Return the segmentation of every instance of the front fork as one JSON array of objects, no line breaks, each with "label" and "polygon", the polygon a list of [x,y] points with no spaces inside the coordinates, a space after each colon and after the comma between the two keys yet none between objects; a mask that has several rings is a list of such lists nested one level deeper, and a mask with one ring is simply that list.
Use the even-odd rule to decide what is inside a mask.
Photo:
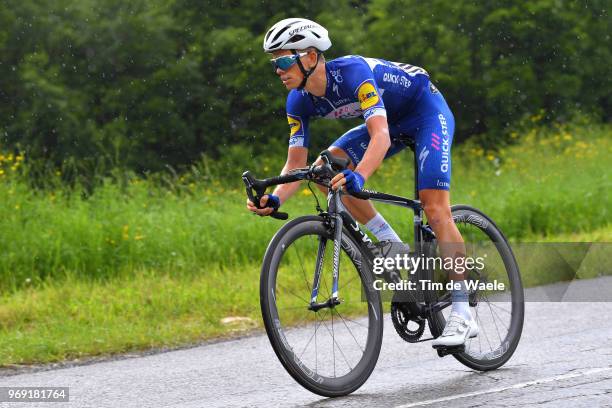
[{"label": "front fork", "polygon": [[332,308],[340,303],[339,296],[339,283],[340,257],[343,222],[342,216],[340,214],[340,196],[339,192],[334,192],[330,190],[328,197],[329,210],[330,214],[334,214],[334,238],[333,261],[333,270],[332,293],[330,298],[325,302],[317,303],[317,298],[319,290],[326,246],[327,242],[327,238],[320,236],[318,249],[317,260],[309,308],[311,310],[316,311],[323,308]]}]

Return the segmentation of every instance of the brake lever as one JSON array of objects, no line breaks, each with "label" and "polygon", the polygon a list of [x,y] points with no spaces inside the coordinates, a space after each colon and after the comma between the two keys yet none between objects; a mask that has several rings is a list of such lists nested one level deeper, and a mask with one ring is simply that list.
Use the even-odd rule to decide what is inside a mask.
[{"label": "brake lever", "polygon": [[[257,209],[263,209],[260,205],[260,201],[263,196],[265,192],[265,188],[262,189],[255,186],[255,180],[248,169],[242,175],[242,179],[245,184],[247,196]],[[276,208],[269,216],[276,219],[283,220],[288,220],[288,213],[280,212]],[[255,194],[253,194],[253,190],[255,190]]]}]

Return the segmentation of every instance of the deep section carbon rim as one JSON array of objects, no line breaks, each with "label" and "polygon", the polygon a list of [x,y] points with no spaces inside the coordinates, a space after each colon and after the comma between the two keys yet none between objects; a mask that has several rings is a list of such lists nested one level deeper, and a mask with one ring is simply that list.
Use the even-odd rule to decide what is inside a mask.
[{"label": "deep section carbon rim", "polygon": [[377,361],[382,335],[382,320],[379,293],[365,288],[372,288],[370,274],[360,271],[361,255],[355,242],[347,235],[343,235],[340,263],[339,284],[340,304],[315,311],[308,309],[310,301],[319,248],[323,242],[324,254],[321,264],[321,274],[317,302],[325,302],[331,297],[333,261],[333,238],[321,221],[306,221],[296,224],[275,238],[276,242],[269,247],[262,273],[262,312],[266,321],[266,328],[275,351],[288,372],[299,382],[311,391],[328,396],[347,394],[357,388],[367,379]]}]

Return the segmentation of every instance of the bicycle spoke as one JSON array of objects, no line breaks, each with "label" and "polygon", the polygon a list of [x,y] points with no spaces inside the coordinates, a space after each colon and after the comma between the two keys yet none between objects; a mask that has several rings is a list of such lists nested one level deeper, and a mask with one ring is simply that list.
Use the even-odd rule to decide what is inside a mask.
[{"label": "bicycle spoke", "polygon": [[486,330],[484,330],[484,325],[481,320],[478,313],[478,308],[476,308],[476,314],[477,320],[482,328],[483,328],[482,332],[484,333],[485,337],[486,340],[489,346],[491,352],[493,350],[490,342],[486,333]]},{"label": "bicycle spoke", "polygon": [[[330,335],[332,335],[333,342],[332,343],[332,350],[334,357],[334,377],[336,376],[335,365],[335,349],[334,344],[338,349],[343,357],[345,361],[345,362],[349,368],[349,370],[352,370],[352,368],[343,352],[341,347],[340,346],[335,340],[335,338],[332,332],[333,331],[330,331],[328,326],[322,320],[322,325],[323,325]],[[333,328],[333,323],[332,325],[332,330]],[[333,319],[333,315],[332,313],[332,317]]]},{"label": "bicycle spoke", "polygon": [[292,245],[296,254],[297,255],[304,279],[308,293],[312,293],[309,282],[308,282],[304,268],[304,264],[302,258],[296,248],[297,246],[297,239],[295,242],[294,240],[295,245]]},{"label": "bicycle spoke", "polygon": [[357,274],[351,278],[341,286],[339,287],[338,292],[342,289],[349,285],[351,282],[360,277],[359,273],[357,271]]},{"label": "bicycle spoke", "polygon": [[487,305],[488,305],[493,316],[494,314],[500,321],[500,322],[508,332],[509,330],[509,329],[504,323],[503,319],[501,319],[497,313],[496,314],[492,308],[492,306],[494,306],[490,301],[489,302],[487,297],[486,299]]},{"label": "bicycle spoke", "polygon": [[[307,306],[310,302],[299,296],[292,291],[283,286],[278,283],[277,282],[277,286],[282,289],[287,291],[288,293],[301,300],[302,300]],[[276,294],[277,296],[278,294],[278,289]]]},{"label": "bicycle spoke", "polygon": [[333,313],[331,314],[332,328],[332,351],[333,357],[334,373],[334,377],[336,377],[335,360],[335,350],[334,346],[335,342],[335,338],[333,317]]},{"label": "bicycle spoke", "polygon": [[500,335],[496,320],[494,315],[493,314],[492,309],[489,303],[487,302],[488,305],[491,313],[492,319],[496,329],[500,341],[500,345],[502,342],[501,335]]},{"label": "bicycle spoke", "polygon": [[308,307],[306,306],[286,306],[278,307],[277,305],[277,310],[290,310],[299,309],[308,310]]},{"label": "bicycle spoke", "polygon": [[[349,322],[362,327],[368,329],[366,328],[370,327],[363,324],[351,319],[347,317],[344,317],[345,320]],[[349,303],[347,302],[343,303],[345,304]]]},{"label": "bicycle spoke", "polygon": [[512,315],[512,312],[507,310],[500,306],[496,304],[494,303],[496,302],[489,302],[490,304],[500,310],[501,310],[510,315]]},{"label": "bicycle spoke", "polygon": [[[318,326],[315,322],[315,373],[319,372],[318,371],[318,360],[317,341],[317,336]],[[316,312],[313,317],[315,320],[316,321],[317,319]]]},{"label": "bicycle spoke", "polygon": [[345,321],[341,314],[336,310],[334,309],[331,310],[335,310],[338,315],[342,320],[344,325],[351,335],[355,342],[362,352],[364,352],[364,350],[360,345],[355,337],[353,333],[348,326]]},{"label": "bicycle spoke", "polygon": [[308,346],[311,342],[314,337],[315,337],[318,325],[320,324],[320,322],[316,322],[318,323],[315,323],[315,329],[312,336],[311,336],[309,340],[300,354],[299,357],[301,359]]}]

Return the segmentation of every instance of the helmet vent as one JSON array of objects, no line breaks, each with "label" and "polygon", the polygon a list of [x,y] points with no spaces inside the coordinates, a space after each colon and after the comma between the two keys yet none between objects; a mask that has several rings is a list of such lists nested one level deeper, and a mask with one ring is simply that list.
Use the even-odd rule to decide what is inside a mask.
[{"label": "helmet vent", "polygon": [[305,37],[303,35],[299,34],[294,36],[287,41],[287,43],[294,43],[304,39]]},{"label": "helmet vent", "polygon": [[315,37],[320,38],[322,37],[314,31],[310,31]]},{"label": "helmet vent", "polygon": [[287,25],[283,28],[277,32],[277,33],[272,40],[272,41],[276,41],[282,33],[283,33],[293,25],[293,23]]},{"label": "helmet vent", "polygon": [[274,44],[269,47],[268,48],[272,50],[276,49],[278,47],[282,44],[282,42],[278,42]]}]

